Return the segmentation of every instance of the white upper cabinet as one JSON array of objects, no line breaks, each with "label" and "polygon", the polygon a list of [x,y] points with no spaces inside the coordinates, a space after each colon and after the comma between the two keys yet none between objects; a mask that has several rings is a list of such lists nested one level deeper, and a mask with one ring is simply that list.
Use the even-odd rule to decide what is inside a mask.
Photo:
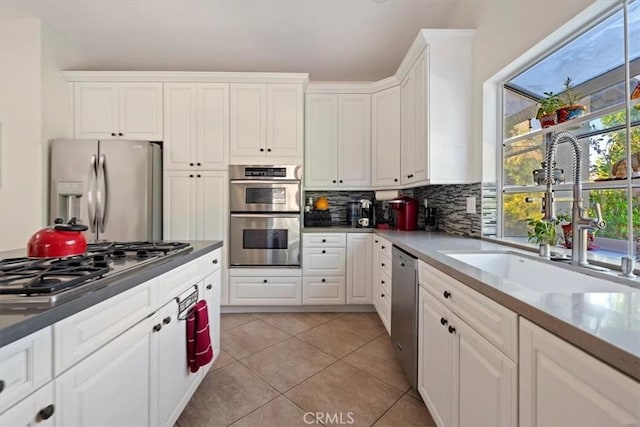
[{"label": "white upper cabinet", "polygon": [[371,141],[372,151],[372,187],[390,187],[400,185],[401,172],[400,167],[401,138],[400,119],[400,86],[394,87],[372,94],[372,137]]},{"label": "white upper cabinet", "polygon": [[473,30],[422,30],[409,52],[420,52],[407,55],[397,75],[401,83],[401,140],[402,156],[401,161],[401,184],[427,183],[438,184],[469,182],[471,178],[469,172],[471,113],[471,75]]},{"label": "white upper cabinet", "polygon": [[226,169],[228,165],[229,123],[229,85],[224,83],[164,83],[164,115],[165,119],[164,132],[164,168],[171,170],[187,170],[198,169],[215,170]]},{"label": "white upper cabinet", "polygon": [[302,84],[289,84],[231,83],[230,88],[230,154],[232,162],[260,161],[265,158],[302,158],[303,148],[303,97]]},{"label": "white upper cabinet", "polygon": [[148,82],[124,82],[120,83],[106,82],[76,82],[74,86],[74,137],[81,139],[113,139],[146,140],[158,141],[163,139],[163,132],[162,83]]},{"label": "white upper cabinet", "polygon": [[369,188],[371,184],[370,162],[371,156],[371,96],[367,94],[308,94],[305,125],[306,137],[305,164],[305,187],[310,188]]}]

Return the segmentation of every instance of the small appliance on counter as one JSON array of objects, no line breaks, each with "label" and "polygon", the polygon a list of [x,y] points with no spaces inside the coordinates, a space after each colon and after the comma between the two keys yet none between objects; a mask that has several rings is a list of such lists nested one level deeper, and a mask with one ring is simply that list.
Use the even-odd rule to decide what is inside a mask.
[{"label": "small appliance on counter", "polygon": [[425,208],[425,231],[435,231],[437,228],[437,207],[428,207],[426,198],[424,202]]},{"label": "small appliance on counter", "polygon": [[406,196],[403,196],[389,201],[389,205],[391,209],[394,218],[393,225],[394,223],[393,229],[399,231],[412,231],[417,229],[418,207],[418,201],[414,198]]},{"label": "small appliance on counter", "polygon": [[328,227],[332,225],[332,220],[331,213],[329,209],[325,210],[310,210],[304,212],[304,227]]},{"label": "small appliance on counter", "polygon": [[372,201],[365,199],[355,200],[347,202],[347,224],[352,227],[365,228],[373,227],[375,222],[373,214],[374,210]]}]

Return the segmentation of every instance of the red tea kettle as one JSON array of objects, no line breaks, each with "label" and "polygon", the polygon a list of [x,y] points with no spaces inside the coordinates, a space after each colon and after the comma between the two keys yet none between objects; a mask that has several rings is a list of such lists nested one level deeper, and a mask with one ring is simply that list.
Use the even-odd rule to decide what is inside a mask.
[{"label": "red tea kettle", "polygon": [[38,231],[29,239],[27,249],[27,256],[37,258],[54,258],[71,256],[85,253],[87,249],[87,242],[82,232],[88,230],[87,226],[76,223],[76,218],[74,217],[65,225],[60,217],[56,219],[53,226],[42,229]]}]

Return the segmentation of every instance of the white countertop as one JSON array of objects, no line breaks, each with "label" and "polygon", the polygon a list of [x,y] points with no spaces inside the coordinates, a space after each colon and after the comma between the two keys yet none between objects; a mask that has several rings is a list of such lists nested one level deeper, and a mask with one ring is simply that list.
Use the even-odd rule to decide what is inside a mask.
[{"label": "white countertop", "polygon": [[[629,292],[567,292],[562,290],[562,283],[557,283],[557,292],[549,293],[536,292],[480,270],[446,255],[446,252],[507,251],[519,252],[511,247],[484,240],[454,236],[449,234],[416,231],[412,232],[400,232],[375,230],[376,234],[427,263],[439,269],[463,283],[623,372],[640,382],[640,280],[633,281],[638,287],[629,287]],[[532,256],[533,252],[523,252]]]}]

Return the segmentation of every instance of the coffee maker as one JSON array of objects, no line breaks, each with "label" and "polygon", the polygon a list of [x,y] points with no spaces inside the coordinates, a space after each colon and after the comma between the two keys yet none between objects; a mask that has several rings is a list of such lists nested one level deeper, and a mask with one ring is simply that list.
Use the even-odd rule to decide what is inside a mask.
[{"label": "coffee maker", "polygon": [[352,200],[347,203],[347,222],[351,227],[368,228],[374,226],[373,203],[367,199],[362,199],[360,200]]},{"label": "coffee maker", "polygon": [[394,220],[394,230],[403,231],[412,231],[417,229],[418,209],[419,202],[414,198],[406,196],[403,196],[389,201],[389,205],[392,211]]}]

